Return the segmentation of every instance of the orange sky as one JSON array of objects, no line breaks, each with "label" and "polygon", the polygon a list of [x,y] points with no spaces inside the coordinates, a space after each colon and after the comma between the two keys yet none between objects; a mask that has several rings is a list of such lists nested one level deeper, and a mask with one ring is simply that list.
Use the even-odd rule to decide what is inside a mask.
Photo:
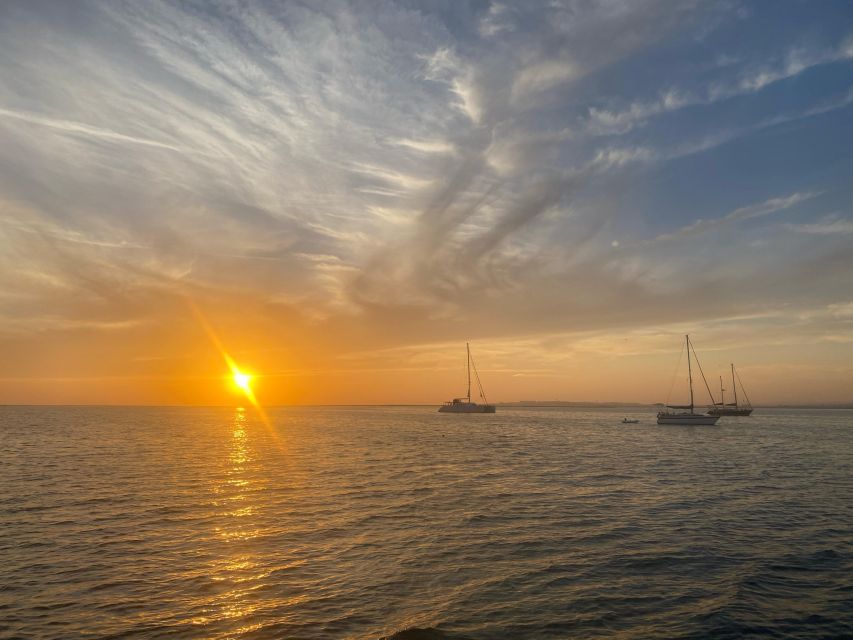
[{"label": "orange sky", "polygon": [[[686,363],[675,373],[685,331],[691,331],[704,370],[716,395],[721,374],[730,390],[728,363],[735,361],[751,399],[756,404],[843,402],[853,385],[849,344],[816,336],[795,341],[787,331],[765,334],[755,345],[744,337],[744,327],[750,323],[773,324],[774,318],[738,319],[724,321],[683,323],[660,328],[559,333],[504,337],[472,336],[472,349],[489,401],[543,400],[664,402],[675,374],[673,401],[686,399]],[[260,301],[238,295],[227,310],[213,306],[205,313],[224,346],[242,369],[253,374],[253,387],[262,404],[348,404],[419,403],[434,404],[465,393],[465,339],[456,322],[443,321],[458,336],[456,341],[409,344],[391,328],[383,332],[378,323],[355,314],[346,322],[339,318],[318,320],[270,309]],[[5,342],[0,399],[2,403],[229,404],[243,402],[229,381],[229,368],[185,299],[167,297],[147,319],[126,326],[56,329],[17,335]],[[694,367],[697,403],[708,399],[702,381]],[[433,322],[410,322],[409,326],[426,331]]]}]

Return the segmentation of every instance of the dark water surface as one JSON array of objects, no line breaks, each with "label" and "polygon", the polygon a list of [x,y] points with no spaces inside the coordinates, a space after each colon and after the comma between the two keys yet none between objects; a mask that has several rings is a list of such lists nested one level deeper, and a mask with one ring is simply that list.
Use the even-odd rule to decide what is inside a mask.
[{"label": "dark water surface", "polygon": [[717,427],[657,426],[647,409],[634,411],[641,424],[618,425],[626,410],[500,409],[496,415],[439,415],[434,408],[294,408],[271,410],[272,430],[251,413],[225,409],[0,407],[0,638],[348,638],[626,638],[853,637],[853,411],[761,410],[752,418],[723,418]]}]

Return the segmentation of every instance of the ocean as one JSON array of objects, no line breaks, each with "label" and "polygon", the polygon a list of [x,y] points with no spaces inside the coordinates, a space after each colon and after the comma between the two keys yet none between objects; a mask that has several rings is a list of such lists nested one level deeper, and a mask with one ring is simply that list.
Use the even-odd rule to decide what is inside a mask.
[{"label": "ocean", "polygon": [[[657,426],[652,409],[499,408],[495,415],[438,414],[435,407],[270,408],[268,425],[252,409],[200,408],[36,407],[0,406],[0,638],[470,638],[853,638],[853,411],[760,409],[751,418],[723,418],[716,427]],[[640,418],[640,424],[619,424],[625,415]]]}]

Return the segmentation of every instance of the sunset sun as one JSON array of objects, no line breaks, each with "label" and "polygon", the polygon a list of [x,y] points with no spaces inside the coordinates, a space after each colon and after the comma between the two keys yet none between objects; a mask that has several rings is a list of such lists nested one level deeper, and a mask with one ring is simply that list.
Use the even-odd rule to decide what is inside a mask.
[{"label": "sunset sun", "polygon": [[233,373],[233,380],[236,386],[246,392],[250,392],[251,390],[250,384],[251,380],[251,376],[236,369]]}]

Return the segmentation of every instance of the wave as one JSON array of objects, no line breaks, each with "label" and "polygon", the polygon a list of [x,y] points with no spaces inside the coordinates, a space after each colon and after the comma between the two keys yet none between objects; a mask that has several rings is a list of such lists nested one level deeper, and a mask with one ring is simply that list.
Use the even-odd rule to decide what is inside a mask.
[{"label": "wave", "polygon": [[423,628],[411,627],[396,632],[391,635],[382,637],[381,640],[467,640],[464,636],[453,634],[431,627]]}]

